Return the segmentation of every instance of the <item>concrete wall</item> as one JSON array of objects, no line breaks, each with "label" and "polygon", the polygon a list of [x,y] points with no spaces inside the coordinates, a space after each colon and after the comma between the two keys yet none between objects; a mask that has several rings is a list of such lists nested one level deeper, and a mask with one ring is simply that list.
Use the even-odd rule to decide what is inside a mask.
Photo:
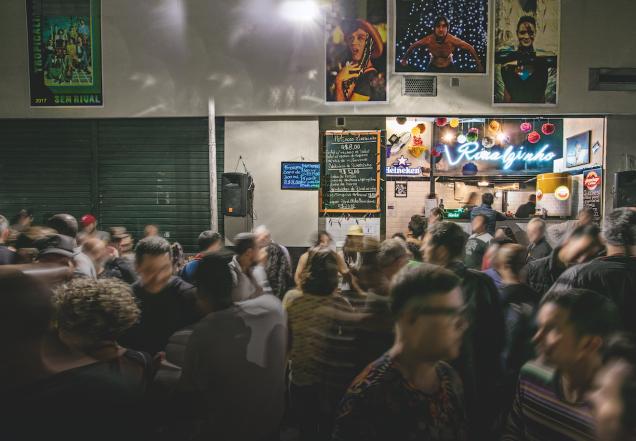
[{"label": "concrete wall", "polygon": [[[29,109],[26,9],[24,0],[3,0],[0,4],[0,39],[3,43],[0,60],[4,75],[0,84],[0,118],[68,117],[133,117],[206,116],[208,99],[215,98],[218,116],[258,116],[346,114],[353,115],[474,115],[507,114],[511,115],[636,113],[633,94],[622,92],[588,92],[588,69],[592,67],[634,67],[636,31],[632,21],[636,14],[636,1],[616,0],[562,0],[559,65],[560,71],[559,108],[506,107],[491,107],[492,75],[461,77],[461,87],[450,89],[449,77],[439,77],[437,98],[401,97],[401,75],[389,75],[389,105],[330,106],[324,105],[325,75],[325,54],[322,16],[313,22],[288,21],[280,17],[278,7],[282,0],[104,0],[102,10],[104,109]],[[392,23],[394,1],[389,0],[389,60],[394,59]],[[490,63],[494,59],[491,46]]]},{"label": "concrete wall", "polygon": [[603,205],[606,213],[613,209],[613,193],[616,189],[614,187],[614,173],[621,171],[632,170],[636,169],[636,142],[634,141],[633,128],[636,127],[636,116],[613,116],[608,118],[607,123],[607,150],[605,162],[604,187],[604,195],[605,199]]},{"label": "concrete wall", "polygon": [[[301,161],[303,156],[306,161],[318,161],[317,141],[318,137],[318,118],[288,118],[281,120],[226,119],[225,132],[225,171],[233,172],[241,155],[255,182],[254,206],[258,219],[254,221],[254,227],[265,224],[271,232],[272,239],[283,246],[298,247],[310,245],[310,235],[317,230],[318,198],[318,191],[281,190],[280,163],[284,161]],[[239,232],[247,231],[244,219],[225,216],[226,244],[232,245],[231,239]],[[238,166],[238,172],[243,172],[243,163]]]}]

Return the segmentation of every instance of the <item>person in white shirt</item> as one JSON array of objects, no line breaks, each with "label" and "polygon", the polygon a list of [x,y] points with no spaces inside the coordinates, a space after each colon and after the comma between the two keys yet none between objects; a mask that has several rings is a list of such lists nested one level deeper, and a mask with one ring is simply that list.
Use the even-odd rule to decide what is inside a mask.
[{"label": "person in white shirt", "polygon": [[[235,251],[237,253],[229,264],[232,277],[232,300],[237,301],[247,300],[260,296],[263,292],[262,288],[255,279],[253,274],[254,268],[258,261],[259,257],[259,251],[256,240],[256,236],[250,233],[240,233],[234,237]],[[196,272],[198,277],[199,271]]]}]

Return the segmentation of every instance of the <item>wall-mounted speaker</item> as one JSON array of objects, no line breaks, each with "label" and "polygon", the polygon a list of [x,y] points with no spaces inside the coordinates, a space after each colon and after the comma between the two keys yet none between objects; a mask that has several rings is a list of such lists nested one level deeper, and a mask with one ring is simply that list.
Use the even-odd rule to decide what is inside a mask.
[{"label": "wall-mounted speaker", "polygon": [[222,214],[226,216],[240,217],[244,217],[248,215],[252,215],[252,195],[253,187],[251,175],[244,173],[222,173]]},{"label": "wall-mounted speaker", "polygon": [[636,207],[636,171],[622,171],[614,174],[614,183],[613,206],[614,208],[627,207]]}]

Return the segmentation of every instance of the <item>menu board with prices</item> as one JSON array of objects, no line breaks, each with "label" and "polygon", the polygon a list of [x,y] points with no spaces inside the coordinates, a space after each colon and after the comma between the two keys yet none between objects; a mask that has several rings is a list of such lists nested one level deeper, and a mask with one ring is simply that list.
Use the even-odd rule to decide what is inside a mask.
[{"label": "menu board with prices", "polygon": [[324,137],[324,146],[322,154],[323,168],[323,180],[321,190],[321,212],[366,212],[380,212],[380,148],[381,132],[348,132],[346,133],[326,133]]},{"label": "menu board with prices", "polygon": [[309,163],[295,162],[283,162],[281,165],[281,189],[304,190],[320,190],[321,174],[321,164],[316,162]]}]

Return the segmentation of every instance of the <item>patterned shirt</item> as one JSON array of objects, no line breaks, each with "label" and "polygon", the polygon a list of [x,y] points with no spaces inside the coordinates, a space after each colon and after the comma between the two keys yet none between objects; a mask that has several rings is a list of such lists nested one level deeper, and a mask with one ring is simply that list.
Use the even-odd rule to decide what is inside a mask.
[{"label": "patterned shirt", "polygon": [[553,369],[533,361],[525,364],[521,370],[520,377],[513,408],[509,416],[507,426],[501,441],[516,441],[520,440],[535,441],[591,441],[596,439],[594,432],[594,422],[588,407],[585,403],[571,403],[566,401],[563,395],[560,374]]},{"label": "patterned shirt", "polygon": [[472,234],[467,241],[465,248],[465,265],[469,268],[481,271],[483,258],[491,243],[493,236],[486,232],[478,235],[476,234]]},{"label": "patterned shirt", "polygon": [[353,381],[340,405],[333,435],[334,440],[344,441],[357,440],[467,440],[468,436],[462,383],[457,372],[446,363],[440,362],[436,368],[441,383],[439,390],[431,395],[421,391],[404,377],[391,361],[389,354],[385,354],[371,364]]},{"label": "patterned shirt", "polygon": [[331,321],[327,315],[319,312],[319,308],[328,308],[332,302],[332,296],[317,296],[305,294],[298,290],[292,290],[287,293],[283,299],[282,303],[287,310],[289,325],[291,332],[291,358],[292,364],[290,378],[294,385],[301,386],[307,386],[320,382],[326,342],[324,330],[330,326]]}]

